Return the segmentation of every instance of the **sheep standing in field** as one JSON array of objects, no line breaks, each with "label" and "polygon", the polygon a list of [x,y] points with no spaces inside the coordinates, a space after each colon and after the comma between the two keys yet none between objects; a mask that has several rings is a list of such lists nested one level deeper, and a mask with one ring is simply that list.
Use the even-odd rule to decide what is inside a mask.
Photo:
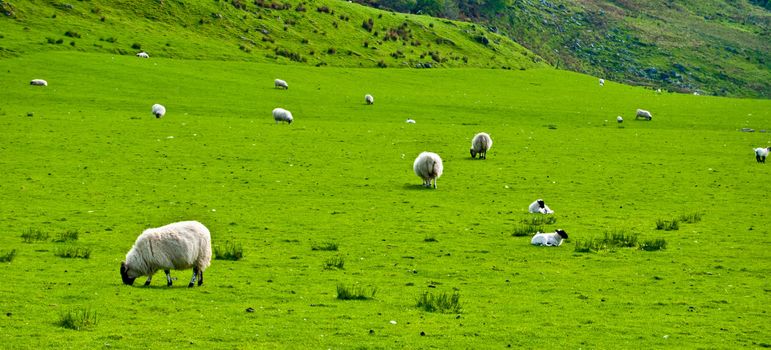
[{"label": "sheep standing in field", "polygon": [[280,122],[286,122],[290,125],[293,121],[293,117],[291,112],[282,108],[276,108],[271,112],[277,125]]},{"label": "sheep standing in field", "polygon": [[33,79],[30,81],[30,85],[37,86],[48,86],[48,84],[46,80],[40,79]]},{"label": "sheep standing in field", "polygon": [[599,80],[599,84],[600,86],[604,86],[605,80],[601,78]]},{"label": "sheep standing in field", "polygon": [[770,150],[771,152],[771,147],[764,148],[760,147],[762,148],[755,148],[754,150],[756,157],[756,161],[759,163],[765,163],[765,161],[769,153]]},{"label": "sheep standing in field", "polygon": [[154,104],[152,107],[152,114],[156,116],[156,118],[160,118],[164,116],[166,112],[166,110],[164,106],[160,104]]},{"label": "sheep standing in field", "polygon": [[531,244],[535,245],[544,246],[560,246],[564,240],[569,238],[565,231],[561,229],[557,229],[556,232],[550,233],[536,233],[531,240]]},{"label": "sheep standing in field", "polygon": [[288,91],[288,85],[286,81],[280,79],[276,79],[275,78],[274,83],[275,88],[282,89],[287,89]]},{"label": "sheep standing in field", "polygon": [[374,104],[374,97],[372,95],[368,94],[366,94],[365,97],[365,103],[369,105]]},{"label": "sheep standing in field", "polygon": [[124,284],[133,285],[135,279],[140,276],[148,276],[144,286],[149,285],[154,274],[157,270],[164,270],[167,281],[167,286],[172,286],[172,280],[170,274],[170,269],[181,270],[193,268],[193,275],[188,287],[193,287],[197,278],[199,287],[203,284],[203,273],[210,264],[212,256],[210,231],[198,221],[186,221],[173,223],[165,226],[144,230],[127,254],[125,261],[121,263],[120,273]]},{"label": "sheep standing in field", "polygon": [[636,112],[636,119],[640,119],[641,118],[649,121],[652,119],[652,115],[649,111],[641,109],[637,109]]},{"label": "sheep standing in field", "polygon": [[621,116],[617,116],[617,122],[619,123],[623,123],[623,117]]},{"label": "sheep standing in field", "polygon": [[480,132],[473,137],[471,144],[470,153],[472,158],[476,158],[476,155],[479,154],[481,159],[486,159],[486,154],[488,150],[493,146],[493,142],[488,133]]},{"label": "sheep standing in field", "polygon": [[537,199],[537,200],[530,204],[529,208],[528,209],[529,213],[554,214],[553,213],[555,212],[549,208],[542,199]]},{"label": "sheep standing in field", "polygon": [[423,152],[414,160],[413,169],[416,175],[423,179],[423,186],[427,187],[431,187],[431,183],[433,179],[433,187],[437,188],[436,181],[442,175],[443,169],[442,159],[436,153],[428,152]]},{"label": "sheep standing in field", "polygon": [[136,54],[136,56],[140,58],[149,58],[149,54],[143,51]]}]

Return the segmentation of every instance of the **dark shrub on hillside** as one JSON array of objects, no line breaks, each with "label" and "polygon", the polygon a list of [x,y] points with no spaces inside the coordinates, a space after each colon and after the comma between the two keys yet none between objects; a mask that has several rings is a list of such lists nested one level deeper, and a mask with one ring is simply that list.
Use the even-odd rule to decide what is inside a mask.
[{"label": "dark shrub on hillside", "polygon": [[362,25],[362,29],[363,28],[369,32],[372,32],[374,25],[374,21],[372,18],[368,18],[370,19],[363,21]]}]

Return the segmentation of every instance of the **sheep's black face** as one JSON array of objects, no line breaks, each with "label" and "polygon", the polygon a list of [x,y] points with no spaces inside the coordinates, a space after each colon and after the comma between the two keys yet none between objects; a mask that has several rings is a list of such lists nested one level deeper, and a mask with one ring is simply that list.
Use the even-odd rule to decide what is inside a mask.
[{"label": "sheep's black face", "polygon": [[539,199],[538,201],[537,199],[537,202],[540,208],[544,208],[545,206],[545,205],[544,201]]},{"label": "sheep's black face", "polygon": [[156,118],[161,118],[161,114],[159,113],[157,113],[155,114]]},{"label": "sheep's black face", "polygon": [[120,271],[122,279],[124,284],[129,285],[133,285],[134,282],[136,278],[130,278],[128,275],[128,268],[125,263],[126,262],[122,262],[121,265]]},{"label": "sheep's black face", "polygon": [[558,229],[556,232],[558,235],[564,239],[568,239],[568,235],[567,234],[564,230]]},{"label": "sheep's black face", "polygon": [[476,152],[472,149],[470,149],[470,154],[472,158],[475,158],[476,156]]}]

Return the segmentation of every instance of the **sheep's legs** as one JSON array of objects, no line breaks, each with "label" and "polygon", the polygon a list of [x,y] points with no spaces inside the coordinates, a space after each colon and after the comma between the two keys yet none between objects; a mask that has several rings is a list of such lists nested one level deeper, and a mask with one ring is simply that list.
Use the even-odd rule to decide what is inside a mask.
[{"label": "sheep's legs", "polygon": [[145,283],[144,282],[144,286],[149,286],[151,282],[152,276],[151,274],[150,277],[149,275]]},{"label": "sheep's legs", "polygon": [[170,275],[170,270],[164,270],[166,276],[167,282],[167,286],[170,287],[172,286],[172,279]]},{"label": "sheep's legs", "polygon": [[[198,267],[193,267],[193,274],[190,282],[188,286],[190,288],[194,287],[196,279],[199,274],[199,270]],[[199,287],[202,283],[202,272],[201,274],[201,278],[199,281]]]}]

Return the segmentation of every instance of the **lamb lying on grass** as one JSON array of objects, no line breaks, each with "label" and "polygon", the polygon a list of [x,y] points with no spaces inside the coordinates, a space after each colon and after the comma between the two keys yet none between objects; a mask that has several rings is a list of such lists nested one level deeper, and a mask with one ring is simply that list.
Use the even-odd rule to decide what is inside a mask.
[{"label": "lamb lying on grass", "polygon": [[565,231],[561,229],[557,229],[556,232],[550,233],[536,233],[531,240],[531,244],[535,245],[544,246],[560,246],[564,240],[569,238]]},{"label": "lamb lying on grass", "polygon": [[30,81],[30,85],[37,86],[48,86],[48,84],[46,80],[40,79],[33,79]]},{"label": "lamb lying on grass", "polygon": [[542,199],[538,199],[532,203],[531,204],[527,210],[531,213],[552,214],[555,212],[549,208]]},{"label": "lamb lying on grass", "polygon": [[212,255],[210,233],[206,227],[197,221],[186,221],[169,224],[165,226],[145,230],[138,238],[126,256],[125,261],[121,263],[120,273],[124,284],[132,285],[138,276],[148,276],[144,286],[149,285],[154,274],[157,270],[164,270],[167,280],[167,286],[172,287],[172,280],[170,274],[171,269],[181,270],[193,267],[193,275],[188,287],[193,287],[198,276],[198,286],[203,285],[203,273],[210,264]]}]

